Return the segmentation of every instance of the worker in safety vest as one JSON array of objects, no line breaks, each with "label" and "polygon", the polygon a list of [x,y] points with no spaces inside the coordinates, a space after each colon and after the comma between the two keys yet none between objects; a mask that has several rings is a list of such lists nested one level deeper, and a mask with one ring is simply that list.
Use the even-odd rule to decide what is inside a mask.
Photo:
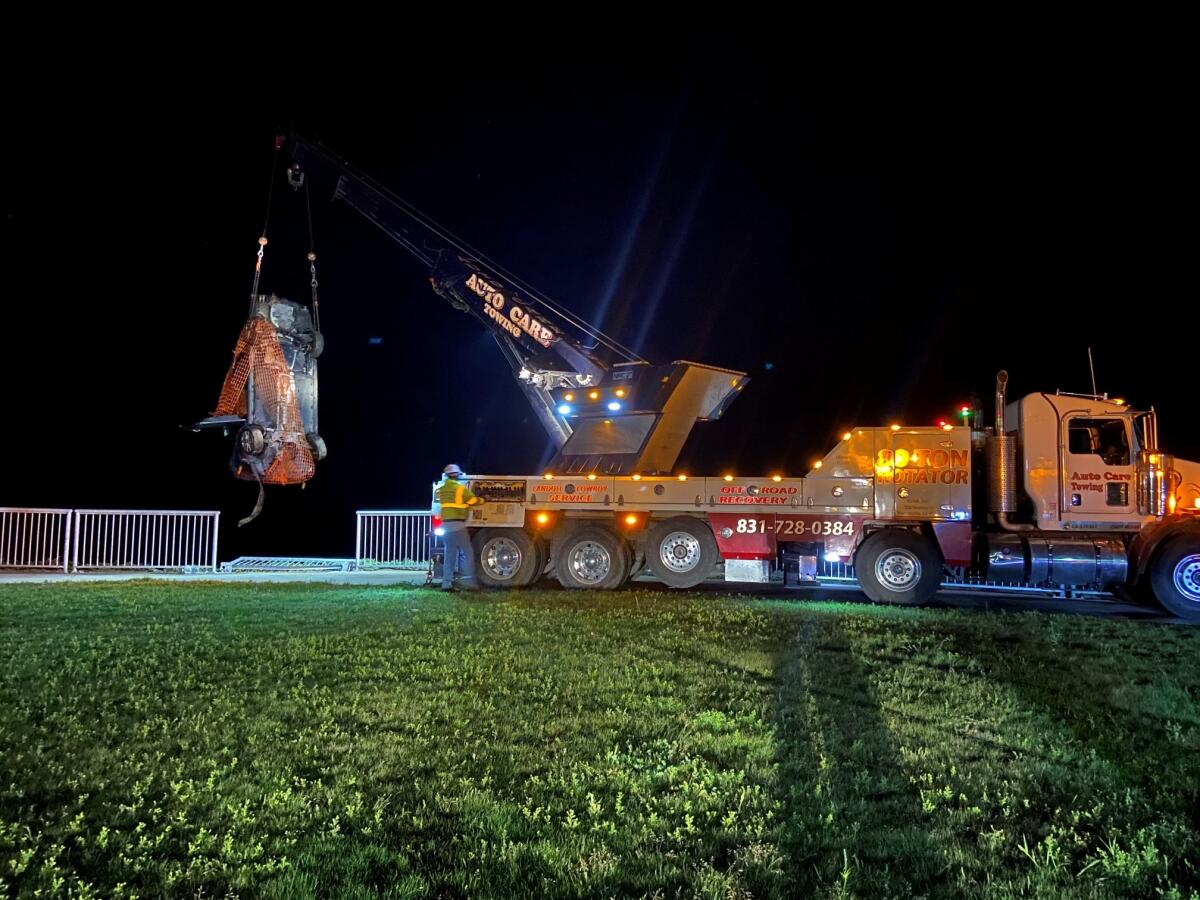
[{"label": "worker in safety vest", "polygon": [[449,591],[453,589],[453,576],[461,561],[461,572],[460,585],[466,590],[477,590],[474,555],[466,523],[469,508],[482,502],[461,479],[463,472],[457,464],[449,464],[443,471],[444,478],[434,489],[434,513],[442,519],[445,549],[442,580],[442,590]]}]

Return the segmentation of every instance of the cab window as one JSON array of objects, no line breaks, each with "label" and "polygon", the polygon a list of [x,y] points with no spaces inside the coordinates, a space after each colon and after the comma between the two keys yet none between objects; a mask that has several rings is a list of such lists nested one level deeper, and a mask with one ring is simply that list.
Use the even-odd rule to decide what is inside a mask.
[{"label": "cab window", "polygon": [[1069,452],[1076,455],[1086,455],[1093,454],[1099,456],[1106,466],[1130,466],[1130,448],[1124,420],[1116,419],[1075,418],[1069,421]]}]

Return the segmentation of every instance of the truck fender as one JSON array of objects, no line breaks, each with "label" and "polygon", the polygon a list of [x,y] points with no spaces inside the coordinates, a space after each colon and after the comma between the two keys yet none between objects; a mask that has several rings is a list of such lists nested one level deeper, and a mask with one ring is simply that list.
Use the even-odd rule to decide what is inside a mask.
[{"label": "truck fender", "polygon": [[1130,545],[1130,572],[1135,576],[1132,581],[1139,582],[1143,579],[1156,553],[1166,541],[1180,534],[1188,534],[1200,536],[1200,521],[1190,517],[1176,517],[1172,519],[1165,519],[1160,523],[1138,533],[1133,539]]}]

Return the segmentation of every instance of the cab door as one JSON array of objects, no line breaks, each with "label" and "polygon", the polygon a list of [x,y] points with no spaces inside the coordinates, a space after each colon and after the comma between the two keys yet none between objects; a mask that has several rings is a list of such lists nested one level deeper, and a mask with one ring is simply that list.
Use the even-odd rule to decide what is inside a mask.
[{"label": "cab door", "polygon": [[1071,413],[1064,417],[1062,438],[1063,456],[1062,472],[1063,484],[1062,519],[1083,521],[1130,520],[1135,517],[1136,499],[1134,457],[1128,418],[1080,413]]}]

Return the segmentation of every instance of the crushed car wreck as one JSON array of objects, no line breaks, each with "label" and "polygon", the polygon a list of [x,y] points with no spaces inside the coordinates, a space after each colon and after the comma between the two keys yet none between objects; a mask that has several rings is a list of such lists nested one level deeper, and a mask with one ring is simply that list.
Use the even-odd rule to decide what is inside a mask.
[{"label": "crushed car wreck", "polygon": [[250,315],[239,336],[214,414],[196,423],[196,430],[219,428],[229,431],[238,428],[230,467],[237,478],[260,483],[259,497],[253,512],[238,524],[247,524],[262,511],[264,484],[303,484],[315,475],[315,463],[326,456],[326,447],[318,432],[317,402],[318,398],[317,358],[323,349],[323,338],[306,306],[275,295],[257,295],[252,298]]}]

